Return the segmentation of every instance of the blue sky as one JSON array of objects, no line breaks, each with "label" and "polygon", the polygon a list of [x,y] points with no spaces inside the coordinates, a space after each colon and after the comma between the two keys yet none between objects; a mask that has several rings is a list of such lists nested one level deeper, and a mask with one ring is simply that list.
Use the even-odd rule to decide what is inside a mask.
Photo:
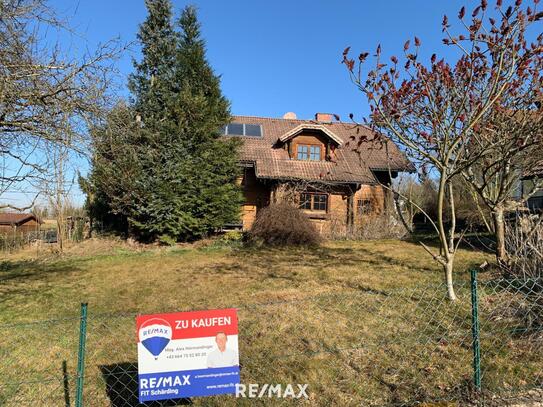
[{"label": "blue sky", "polygon": [[[221,75],[223,92],[232,102],[232,113],[237,114],[278,117],[291,110],[301,118],[310,118],[318,111],[336,113],[346,119],[351,111],[357,115],[367,112],[366,102],[350,82],[346,70],[340,63],[342,50],[350,44],[354,52],[374,50],[378,42],[382,44],[385,54],[400,53],[406,39],[417,35],[422,41],[425,55],[435,52],[446,54],[449,50],[441,44],[441,22],[444,12],[454,17],[463,3],[455,0],[337,1],[312,0],[278,1],[216,1],[207,0],[190,2],[197,6],[210,62],[217,74]],[[146,12],[143,0],[82,0],[78,2],[63,0],[50,0],[53,6],[72,21],[77,30],[92,46],[101,41],[118,36],[125,42],[134,41],[138,26],[145,18]],[[132,71],[131,57],[137,56],[137,47],[119,61],[119,69],[124,77]],[[176,0],[172,2],[177,15],[188,2]]]},{"label": "blue sky", "polygon": [[[454,21],[460,7],[465,4],[470,11],[479,1],[437,0],[354,1],[294,0],[255,1],[241,0],[224,1],[196,0],[189,3],[197,6],[203,34],[207,44],[207,56],[216,73],[221,76],[223,92],[231,102],[232,114],[278,117],[289,111],[295,112],[299,118],[313,118],[316,112],[336,113],[345,121],[352,112],[357,119],[367,114],[368,106],[363,96],[350,81],[346,69],[340,62],[343,49],[350,45],[355,56],[362,51],[373,52],[378,44],[382,44],[384,56],[401,55],[405,40],[417,36],[422,40],[421,56],[428,58],[434,52],[450,61],[455,59],[454,50],[442,44],[441,21],[445,12]],[[144,0],[50,0],[50,4],[73,26],[78,36],[63,37],[60,41],[75,50],[92,49],[99,43],[117,37],[126,43],[135,41],[138,26],[146,17]],[[137,44],[118,61],[120,93],[127,98],[126,78],[132,70],[132,58],[138,57],[139,49]],[[176,17],[188,2],[173,0]],[[74,203],[82,204],[84,197],[76,187],[73,191]],[[29,198],[16,194],[8,197],[13,202],[23,203]],[[88,170],[87,164],[79,160],[78,169],[84,173]]]}]

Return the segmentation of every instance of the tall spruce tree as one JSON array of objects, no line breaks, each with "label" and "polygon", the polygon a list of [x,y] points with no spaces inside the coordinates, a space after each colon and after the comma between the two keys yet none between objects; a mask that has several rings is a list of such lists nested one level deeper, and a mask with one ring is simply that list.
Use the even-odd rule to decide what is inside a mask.
[{"label": "tall spruce tree", "polygon": [[148,11],[148,18],[140,25],[137,37],[142,47],[142,58],[141,62],[133,61],[135,72],[129,76],[128,87],[134,99],[134,108],[140,117],[145,119],[146,128],[158,131],[157,122],[163,121],[165,113],[164,107],[171,101],[173,89],[172,84],[173,68],[176,57],[176,49],[179,37],[172,25],[172,8],[170,0],[146,0],[145,4]]},{"label": "tall spruce tree", "polygon": [[221,138],[219,129],[230,121],[229,103],[221,92],[219,79],[214,73],[205,57],[205,43],[201,36],[195,8],[190,6],[184,9],[180,19],[173,25],[171,4],[169,0],[145,0],[149,15],[139,29],[138,38],[142,46],[142,61],[134,62],[135,72],[129,77],[129,86],[132,96],[132,107],[121,106],[108,117],[107,123],[94,131],[95,156],[86,187],[92,194],[98,212],[106,210],[127,220],[117,224],[128,225],[131,234],[143,240],[161,239],[167,242],[196,239],[228,223],[238,220],[242,196],[236,181],[239,173],[238,158],[238,140]]},{"label": "tall spruce tree", "polygon": [[220,137],[219,129],[230,121],[229,103],[221,92],[219,79],[214,73],[205,57],[205,43],[201,36],[195,8],[191,6],[185,8],[178,22],[181,34],[169,29],[165,21],[169,19],[169,2],[160,0],[160,7],[149,7],[150,13],[155,9],[161,18],[150,16],[140,30],[140,41],[152,41],[143,46],[143,61],[136,65],[136,73],[132,78],[135,107],[142,117],[142,132],[149,148],[142,160],[145,168],[137,190],[144,191],[137,199],[129,220],[139,234],[144,238],[160,237],[165,240],[189,240],[198,238],[227,223],[238,220],[242,194],[236,182],[239,171],[237,158],[238,144],[235,140],[226,140]]},{"label": "tall spruce tree", "polygon": [[135,112],[133,108],[121,102],[112,108],[103,123],[95,126],[90,130],[93,144],[93,155],[91,163],[91,173],[85,178],[79,177],[80,187],[86,195],[86,208],[94,228],[104,231],[115,232],[126,234],[128,226],[127,220],[134,206],[135,198],[141,194],[136,187],[142,183],[135,183],[142,178],[143,162],[141,158],[147,149],[147,145],[141,141],[142,128],[135,119]]},{"label": "tall spruce tree", "polygon": [[161,138],[173,130],[173,125],[169,130],[164,107],[172,100],[174,90],[172,86],[173,74],[172,68],[176,58],[176,49],[179,38],[172,25],[172,8],[169,0],[145,0],[148,13],[147,19],[140,25],[137,36],[142,48],[142,61],[133,61],[135,72],[129,76],[128,87],[132,96],[132,106],[127,106],[121,103],[114,107],[103,123],[94,127],[91,131],[93,143],[93,155],[91,172],[87,178],[80,180],[87,195],[87,211],[97,221],[103,223],[100,228],[116,230],[121,233],[129,232],[134,221],[140,218],[140,206],[147,201],[150,181],[149,172],[153,170],[161,144]]}]

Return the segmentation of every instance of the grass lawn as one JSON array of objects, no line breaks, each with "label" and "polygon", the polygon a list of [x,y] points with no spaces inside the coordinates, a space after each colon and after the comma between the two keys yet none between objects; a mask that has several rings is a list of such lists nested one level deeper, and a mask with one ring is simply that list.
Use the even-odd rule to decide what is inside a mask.
[{"label": "grass lawn", "polygon": [[[91,240],[70,248],[61,260],[35,248],[9,255],[0,263],[0,355],[4,363],[0,366],[0,405],[65,405],[67,399],[73,400],[73,374],[76,361],[79,302],[89,302],[89,318],[85,399],[90,406],[131,405],[134,397],[136,352],[134,314],[232,307],[239,307],[241,372],[244,383],[308,383],[310,396],[307,405],[376,405],[453,398],[466,391],[471,373],[469,286],[467,269],[489,259],[489,254],[460,249],[456,264],[459,301],[452,305],[446,301],[440,269],[417,244],[397,241],[331,242],[314,249],[238,249],[216,245],[167,248],[136,248],[114,240]],[[531,375],[542,365],[541,350],[529,360],[521,359],[522,352],[514,354],[523,363],[511,364],[508,351],[501,348],[494,360],[502,361],[491,368],[510,370],[511,383],[496,382],[491,372],[484,378],[494,386],[517,386],[511,381]],[[192,400],[197,405],[237,405],[241,400],[225,397]],[[55,319],[39,324],[11,325],[16,322]],[[66,384],[62,374],[63,360],[69,375]],[[481,339],[493,344],[497,337],[493,334]],[[39,386],[17,382],[39,380]],[[533,351],[531,346],[523,349],[526,354]],[[275,404],[290,403],[276,399]]]},{"label": "grass lawn", "polygon": [[[63,260],[48,255],[47,249],[30,249],[10,255],[0,265],[0,323],[23,320],[33,320],[77,314],[79,302],[88,302],[92,312],[135,312],[142,313],[206,307],[222,307],[281,300],[292,300],[318,294],[342,291],[377,290],[415,286],[443,281],[440,269],[420,246],[412,243],[397,241],[334,242],[317,249],[269,249],[247,250],[216,246],[169,248],[132,248],[120,242],[92,240],[70,248]],[[479,252],[460,250],[456,266],[458,279],[467,279],[467,268],[481,263],[489,257]]]}]

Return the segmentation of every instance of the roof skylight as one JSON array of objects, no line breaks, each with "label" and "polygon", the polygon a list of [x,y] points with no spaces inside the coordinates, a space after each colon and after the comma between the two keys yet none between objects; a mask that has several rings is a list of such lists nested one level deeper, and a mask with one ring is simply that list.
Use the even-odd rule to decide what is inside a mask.
[{"label": "roof skylight", "polygon": [[262,138],[262,126],[258,124],[233,123],[232,123],[222,128],[222,134],[230,136],[242,136],[247,137]]}]

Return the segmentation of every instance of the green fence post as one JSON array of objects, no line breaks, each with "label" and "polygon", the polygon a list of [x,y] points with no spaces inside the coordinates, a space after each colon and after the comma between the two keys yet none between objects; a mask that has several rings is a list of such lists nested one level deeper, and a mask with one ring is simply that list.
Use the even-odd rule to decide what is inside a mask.
[{"label": "green fence post", "polygon": [[472,319],[472,331],[473,365],[473,370],[474,374],[473,378],[475,387],[477,391],[481,391],[481,378],[480,355],[480,346],[479,327],[478,304],[477,279],[477,269],[471,269],[471,297]]},{"label": "green fence post", "polygon": [[84,382],[85,352],[86,341],[87,319],[87,303],[81,303],[80,333],[79,338],[78,356],[77,371],[76,394],[75,403],[75,407],[83,407],[83,386]]}]

